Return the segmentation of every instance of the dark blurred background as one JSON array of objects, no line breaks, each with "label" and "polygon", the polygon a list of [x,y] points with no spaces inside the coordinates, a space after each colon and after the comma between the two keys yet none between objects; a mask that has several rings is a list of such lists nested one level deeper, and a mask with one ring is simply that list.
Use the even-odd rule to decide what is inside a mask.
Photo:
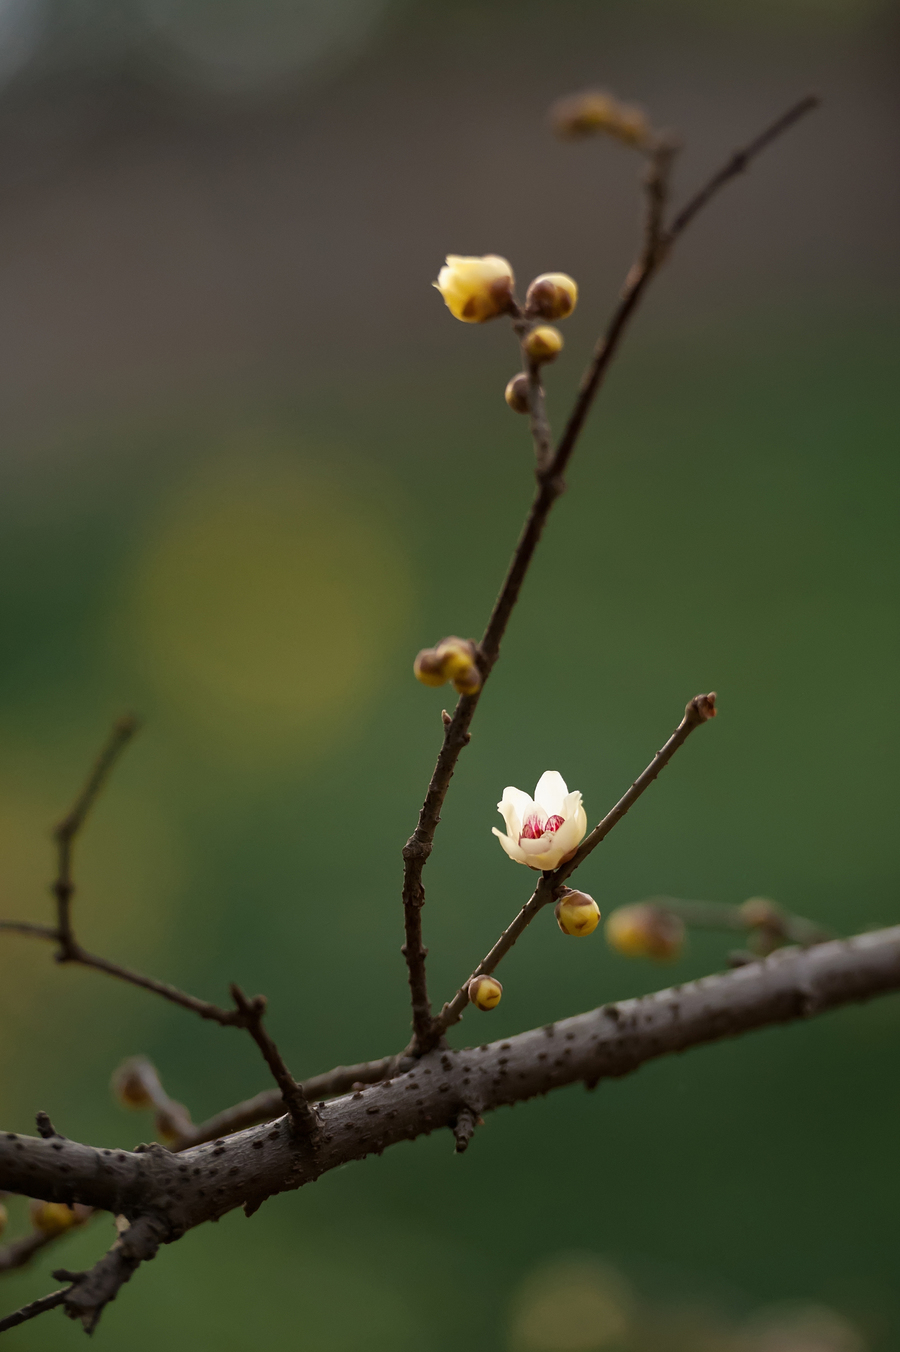
[{"label": "dark blurred background", "polygon": [[[77,920],[85,945],[222,1002],[230,979],[270,996],[272,1029],[297,1075],[398,1049],[409,1031],[399,903],[400,856],[435,758],[445,695],[411,679],[412,654],[448,633],[479,634],[530,494],[528,431],[501,398],[517,357],[506,325],[458,325],[429,285],[447,252],[506,254],[523,282],[544,269],[571,271],[582,287],[564,355],[548,376],[551,413],[559,420],[634,249],[639,164],[614,143],[557,144],[545,108],[558,95],[599,83],[685,134],[681,193],[797,96],[816,88],[826,103],[699,220],[649,299],[585,437],[455,780],[427,878],[433,998],[446,999],[528,894],[528,879],[489,835],[502,789],[559,768],[595,820],[621,794],[698,690],[718,689],[722,717],[700,734],[578,877],[604,909],[657,892],[734,902],[761,893],[845,933],[900,920],[896,886],[898,298],[898,5],[884,0],[442,0],[3,0],[0,4],[0,473],[0,914],[47,917],[50,835],[115,713],[134,708],[146,721],[79,847]],[[107,1348],[562,1352],[886,1352],[900,1348],[897,1254],[900,1003],[895,998],[653,1065],[590,1096],[578,1088],[491,1118],[463,1159],[442,1132],[191,1234],[139,1274],[106,1315],[96,1338]],[[2,1125],[29,1132],[39,1107],[71,1138],[130,1147],[153,1130],[112,1101],[108,1077],[124,1056],[145,1052],[197,1120],[268,1085],[250,1042],[90,972],[56,968],[46,948],[7,936],[0,949]],[[723,966],[727,939],[699,937],[671,970],[617,958],[600,937],[571,945],[545,914],[504,965],[504,1004],[489,1018],[470,1011],[456,1041],[491,1038]],[[52,1267],[89,1265],[111,1239],[103,1217],[3,1284],[4,1311],[52,1288]],[[77,1347],[82,1332],[55,1313],[8,1335],[9,1350]]]}]

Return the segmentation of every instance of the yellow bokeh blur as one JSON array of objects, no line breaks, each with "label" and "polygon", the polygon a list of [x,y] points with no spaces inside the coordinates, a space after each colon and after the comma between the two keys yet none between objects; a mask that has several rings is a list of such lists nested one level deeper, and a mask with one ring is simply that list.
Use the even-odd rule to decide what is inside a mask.
[{"label": "yellow bokeh blur", "polygon": [[618,1347],[630,1331],[634,1315],[634,1301],[629,1285],[618,1270],[587,1253],[555,1258],[530,1274],[521,1287],[512,1314],[509,1343],[510,1352],[597,1352]]},{"label": "yellow bokeh blur", "polygon": [[211,461],[171,502],[151,531],[125,612],[140,671],[167,706],[222,759],[244,766],[318,754],[339,740],[386,682],[399,637],[409,621],[412,602],[411,568],[381,492],[366,493],[350,475],[324,469],[324,456],[300,460],[266,446],[252,446],[239,455]]}]

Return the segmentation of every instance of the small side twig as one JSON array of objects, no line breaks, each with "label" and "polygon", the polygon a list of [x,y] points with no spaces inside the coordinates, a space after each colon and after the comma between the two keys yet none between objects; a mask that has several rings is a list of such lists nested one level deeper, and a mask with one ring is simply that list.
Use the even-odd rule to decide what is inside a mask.
[{"label": "small side twig", "polygon": [[62,1304],[73,1287],[66,1287],[33,1301],[6,1317],[0,1320],[0,1333],[16,1327]]},{"label": "small side twig", "polygon": [[478,1125],[482,1125],[482,1121],[477,1112],[468,1105],[464,1105],[460,1110],[452,1129],[455,1141],[455,1149],[454,1153],[459,1154],[465,1153],[474,1135]]},{"label": "small side twig", "polygon": [[264,1027],[263,1018],[266,1008],[266,999],[262,996],[248,998],[238,985],[232,983],[230,990],[236,1005],[242,1016],[243,1024],[259,1048],[276,1082],[295,1129],[309,1140],[314,1140],[319,1130],[319,1123],[315,1113],[304,1095],[302,1085],[293,1078],[275,1043]]}]

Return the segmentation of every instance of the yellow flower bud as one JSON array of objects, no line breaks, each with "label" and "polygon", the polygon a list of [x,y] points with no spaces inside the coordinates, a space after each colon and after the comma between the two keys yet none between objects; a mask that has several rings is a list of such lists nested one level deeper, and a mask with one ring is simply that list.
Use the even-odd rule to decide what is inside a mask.
[{"label": "yellow flower bud", "polygon": [[0,1202],[0,1236],[5,1229],[8,1222],[8,1213],[6,1207]]},{"label": "yellow flower bud", "polygon": [[643,957],[658,961],[673,960],[679,956],[684,940],[684,925],[680,918],[664,908],[653,903],[645,902],[617,908],[609,916],[606,923],[606,939],[612,948],[627,957]]},{"label": "yellow flower bud", "polygon": [[448,255],[434,285],[440,292],[447,306],[455,317],[465,322],[480,323],[509,311],[512,304],[513,272],[507,260],[495,255],[477,257]]},{"label": "yellow flower bud", "polygon": [[482,683],[481,673],[475,664],[469,664],[468,666],[460,669],[453,678],[452,683],[457,692],[464,695],[471,695],[476,693],[480,690]]},{"label": "yellow flower bud", "polygon": [[575,139],[599,133],[608,133],[627,145],[639,148],[647,146],[652,136],[650,124],[643,110],[635,106],[621,103],[612,96],[602,91],[591,90],[560,100],[551,109],[551,123],[556,134],[564,139]]},{"label": "yellow flower bud", "polygon": [[577,283],[568,275],[563,273],[546,273],[536,277],[529,287],[526,297],[526,313],[530,316],[534,316],[550,320],[558,320],[568,317],[573,311],[577,303],[578,293]]},{"label": "yellow flower bud", "polygon": [[544,363],[554,360],[564,346],[562,336],[556,328],[548,325],[535,327],[527,336],[524,343],[525,350],[531,361],[537,364]]},{"label": "yellow flower bud", "polygon": [[502,985],[495,978],[488,976],[473,977],[469,982],[467,989],[470,1002],[483,1011],[493,1010],[499,1003],[502,995]]},{"label": "yellow flower bud", "polygon": [[505,399],[510,408],[517,413],[526,414],[529,410],[529,377],[523,373],[519,373],[508,382],[505,391]]},{"label": "yellow flower bud", "polygon": [[91,1214],[91,1208],[76,1204],[71,1207],[63,1203],[53,1203],[34,1200],[30,1204],[30,1216],[33,1227],[49,1238],[58,1236],[73,1228],[83,1224]]},{"label": "yellow flower bud", "polygon": [[434,649],[423,649],[417,656],[414,663],[414,674],[421,683],[433,687],[439,687],[445,684],[448,678],[442,660]]},{"label": "yellow flower bud", "polygon": [[784,931],[784,918],[782,913],[775,903],[764,897],[753,897],[744,902],[740,907],[742,916],[749,928],[764,927]]},{"label": "yellow flower bud", "polygon": [[589,935],[596,929],[601,917],[600,909],[594,899],[585,893],[573,890],[565,894],[557,903],[554,911],[559,927],[563,933],[575,937],[583,937]]},{"label": "yellow flower bud", "polygon": [[442,664],[446,679],[454,681],[460,676],[468,674],[474,662],[476,648],[473,641],[451,636],[442,640],[436,647],[436,655]]}]

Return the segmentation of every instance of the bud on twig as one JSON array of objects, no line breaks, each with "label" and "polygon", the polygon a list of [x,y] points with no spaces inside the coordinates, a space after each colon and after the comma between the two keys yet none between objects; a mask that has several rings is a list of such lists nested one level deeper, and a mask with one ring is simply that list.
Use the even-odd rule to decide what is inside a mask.
[{"label": "bud on twig", "polygon": [[114,1072],[111,1083],[111,1087],[115,1096],[122,1105],[130,1109],[147,1109],[154,1106],[156,1097],[161,1087],[156,1070],[149,1061],[142,1057],[134,1057],[125,1062]]},{"label": "bud on twig", "polygon": [[519,373],[508,382],[505,391],[505,399],[510,408],[517,413],[524,414],[529,413],[529,377],[524,373]]},{"label": "bud on twig", "polygon": [[494,978],[489,976],[474,977],[469,981],[467,989],[470,1002],[481,1010],[486,1012],[492,1010],[499,1004],[503,989],[501,983]]},{"label": "bud on twig", "polygon": [[585,937],[595,930],[601,918],[601,913],[594,899],[584,892],[573,890],[566,893],[557,903],[554,911],[559,927],[565,934],[575,937]]},{"label": "bud on twig", "polygon": [[441,641],[435,649],[424,649],[415,658],[414,673],[419,681],[430,686],[440,686],[450,680],[459,694],[474,694],[481,688],[482,680],[476,659],[477,651],[474,641],[452,636]]},{"label": "bud on twig", "polygon": [[553,320],[567,318],[573,311],[577,303],[578,293],[577,285],[572,277],[564,273],[546,273],[540,275],[531,282],[526,295],[526,316]]},{"label": "bud on twig", "polygon": [[448,678],[444,670],[444,665],[434,649],[424,649],[419,652],[414,662],[414,674],[421,683],[433,687],[439,687],[445,684]]},{"label": "bud on twig", "polygon": [[55,1203],[33,1200],[30,1204],[30,1216],[33,1227],[48,1238],[55,1237],[85,1223],[92,1214],[92,1208],[77,1203],[70,1207],[63,1203]]},{"label": "bud on twig", "polygon": [[524,340],[524,348],[531,361],[536,365],[546,363],[555,359],[563,347],[563,338],[557,329],[549,325],[543,325],[532,329]]},{"label": "bud on twig", "polygon": [[448,255],[446,261],[433,285],[439,290],[447,306],[455,317],[465,322],[480,323],[510,311],[513,305],[513,272],[507,260],[499,256],[489,255],[479,257]]},{"label": "bud on twig", "polygon": [[647,902],[617,908],[611,913],[606,922],[606,939],[612,948],[627,957],[643,957],[658,961],[673,960],[679,956],[684,940],[684,924],[680,918],[662,906]]},{"label": "bud on twig", "polygon": [[606,92],[595,90],[590,90],[559,100],[550,110],[551,125],[556,134],[563,139],[576,139],[605,132],[633,148],[645,149],[652,141],[652,129],[645,113],[639,107],[622,103]]}]

